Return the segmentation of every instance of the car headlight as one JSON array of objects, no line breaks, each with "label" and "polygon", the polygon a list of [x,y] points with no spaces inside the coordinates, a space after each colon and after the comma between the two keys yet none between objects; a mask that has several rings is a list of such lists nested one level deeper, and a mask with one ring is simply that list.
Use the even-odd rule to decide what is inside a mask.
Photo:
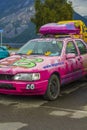
[{"label": "car headlight", "polygon": [[40,78],[40,73],[28,73],[30,74],[26,73],[18,73],[20,74],[16,74],[13,78],[13,80],[17,80],[28,81],[33,81],[41,79]]}]

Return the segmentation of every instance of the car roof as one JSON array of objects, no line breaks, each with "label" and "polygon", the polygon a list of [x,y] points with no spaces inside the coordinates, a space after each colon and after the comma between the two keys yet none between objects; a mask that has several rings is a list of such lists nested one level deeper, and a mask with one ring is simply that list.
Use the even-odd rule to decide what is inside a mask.
[{"label": "car roof", "polygon": [[55,38],[51,38],[47,37],[49,38],[38,38],[30,40],[32,41],[50,41],[57,40],[62,41],[69,40],[73,40],[74,38],[69,37],[65,37]]}]

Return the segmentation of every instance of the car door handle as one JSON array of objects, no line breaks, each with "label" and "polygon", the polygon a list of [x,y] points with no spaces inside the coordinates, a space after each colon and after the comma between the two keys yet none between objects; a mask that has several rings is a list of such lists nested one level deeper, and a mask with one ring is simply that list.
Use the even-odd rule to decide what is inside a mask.
[{"label": "car door handle", "polygon": [[78,58],[78,61],[80,61],[80,58]]}]

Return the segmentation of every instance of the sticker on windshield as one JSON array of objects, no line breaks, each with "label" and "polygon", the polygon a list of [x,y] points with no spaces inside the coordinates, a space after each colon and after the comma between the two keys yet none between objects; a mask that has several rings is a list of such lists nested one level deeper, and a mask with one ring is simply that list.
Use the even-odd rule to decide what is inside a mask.
[{"label": "sticker on windshield", "polygon": [[52,44],[56,44],[58,42],[54,41],[53,40]]},{"label": "sticker on windshield", "polygon": [[33,50],[29,50],[27,53],[27,55],[28,55],[32,54]]}]

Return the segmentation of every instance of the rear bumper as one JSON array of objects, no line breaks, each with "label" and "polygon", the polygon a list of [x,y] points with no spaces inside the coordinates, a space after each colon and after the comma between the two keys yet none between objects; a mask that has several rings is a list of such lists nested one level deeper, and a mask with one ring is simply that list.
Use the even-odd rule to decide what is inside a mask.
[{"label": "rear bumper", "polygon": [[46,80],[44,81],[30,82],[26,82],[12,81],[0,81],[0,93],[4,94],[19,95],[44,95],[47,89],[48,81]]}]

